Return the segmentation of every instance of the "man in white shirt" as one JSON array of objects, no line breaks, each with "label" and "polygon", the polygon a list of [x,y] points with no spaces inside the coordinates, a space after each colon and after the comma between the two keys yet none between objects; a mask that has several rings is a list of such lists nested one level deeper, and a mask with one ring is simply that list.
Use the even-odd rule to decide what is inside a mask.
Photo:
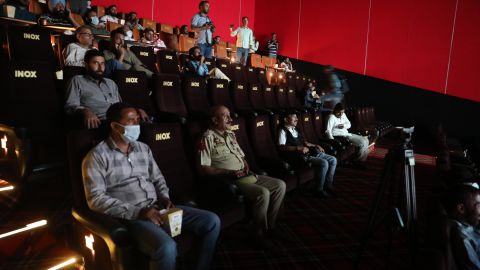
[{"label": "man in white shirt", "polygon": [[106,8],[106,15],[102,16],[100,19],[101,22],[106,24],[107,22],[111,22],[118,23],[121,21],[116,17],[117,15],[117,9],[116,5],[112,5]]},{"label": "man in white shirt", "polygon": [[333,139],[336,137],[346,137],[352,144],[358,148],[357,157],[356,161],[364,162],[367,160],[368,152],[369,141],[367,137],[362,136],[355,134],[349,133],[348,130],[351,126],[351,124],[349,120],[345,114],[345,109],[342,103],[337,103],[331,115],[328,116],[326,131],[325,130],[326,135],[329,139]]},{"label": "man in white shirt", "polygon": [[235,30],[233,30],[233,24],[230,25],[230,33],[231,37],[237,37],[236,45],[237,49],[237,61],[243,65],[246,66],[249,50],[249,49],[254,47],[253,32],[248,26],[248,17],[243,17],[242,20],[243,26],[239,27]]},{"label": "man in white shirt", "polygon": [[295,164],[307,162],[312,164],[312,167],[315,172],[314,179],[316,183],[315,191],[315,195],[321,198],[330,196],[334,194],[332,187],[337,164],[337,159],[333,156],[326,154],[324,150],[321,146],[305,141],[301,133],[297,127],[298,119],[296,112],[287,112],[284,119],[285,126],[279,129],[278,138],[278,146],[281,155],[287,162]]},{"label": "man in white shirt", "polygon": [[72,43],[68,44],[66,48],[63,50],[64,64],[66,66],[70,66],[85,67],[84,57],[86,52],[91,49],[93,39],[93,35],[91,29],[87,26],[80,26],[75,30],[77,42]]}]

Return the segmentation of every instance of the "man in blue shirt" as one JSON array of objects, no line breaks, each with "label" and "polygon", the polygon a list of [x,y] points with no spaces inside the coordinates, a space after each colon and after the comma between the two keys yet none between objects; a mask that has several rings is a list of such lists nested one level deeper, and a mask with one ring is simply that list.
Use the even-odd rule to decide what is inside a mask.
[{"label": "man in blue shirt", "polygon": [[214,26],[211,20],[208,15],[210,5],[208,1],[201,1],[199,4],[199,13],[193,16],[191,23],[191,30],[198,30],[198,37],[197,44],[201,50],[202,55],[208,58],[212,58],[212,29]]},{"label": "man in blue shirt", "polygon": [[186,75],[197,77],[202,77],[211,78],[222,79],[230,81],[230,80],[221,70],[217,68],[213,68],[213,69],[209,71],[208,67],[205,63],[205,57],[201,53],[201,48],[197,46],[193,46],[189,51],[189,60],[186,65],[185,72]]},{"label": "man in blue shirt", "polygon": [[445,204],[450,217],[453,219],[454,225],[451,235],[452,251],[456,265],[459,270],[467,270],[480,269],[480,231],[478,226],[480,219],[480,190],[472,186],[465,184],[452,187],[447,193]]}]

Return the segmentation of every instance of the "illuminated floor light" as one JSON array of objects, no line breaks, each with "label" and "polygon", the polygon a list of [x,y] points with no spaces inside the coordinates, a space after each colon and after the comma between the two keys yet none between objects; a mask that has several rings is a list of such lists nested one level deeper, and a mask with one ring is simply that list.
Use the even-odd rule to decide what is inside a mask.
[{"label": "illuminated floor light", "polygon": [[47,224],[47,221],[45,220],[41,220],[36,222],[28,224],[23,228],[22,228],[12,231],[2,234],[0,234],[0,239],[25,231],[30,230],[43,226]]},{"label": "illuminated floor light", "polygon": [[72,264],[76,262],[78,260],[75,258],[72,258],[68,259],[68,260],[57,265],[47,269],[48,270],[55,270],[60,269],[64,267]]},{"label": "illuminated floor light", "polygon": [[0,187],[0,192],[12,190],[14,189],[14,186],[7,186],[3,187]]}]

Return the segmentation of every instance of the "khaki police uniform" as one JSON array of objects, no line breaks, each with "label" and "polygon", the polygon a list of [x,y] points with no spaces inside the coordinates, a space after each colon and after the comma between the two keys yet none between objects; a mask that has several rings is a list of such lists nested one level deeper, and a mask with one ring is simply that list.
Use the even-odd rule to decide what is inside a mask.
[{"label": "khaki police uniform", "polygon": [[[266,176],[258,175],[255,183],[236,181],[236,184],[247,199],[253,203],[252,211],[254,222],[263,229],[273,228],[275,224],[277,216],[285,194],[286,186],[284,181],[274,178]],[[222,134],[219,130],[209,129],[203,135],[198,146],[198,150],[200,165],[229,170],[237,171],[245,169],[245,164],[244,159],[245,155],[237,141],[233,131],[227,131]]]}]

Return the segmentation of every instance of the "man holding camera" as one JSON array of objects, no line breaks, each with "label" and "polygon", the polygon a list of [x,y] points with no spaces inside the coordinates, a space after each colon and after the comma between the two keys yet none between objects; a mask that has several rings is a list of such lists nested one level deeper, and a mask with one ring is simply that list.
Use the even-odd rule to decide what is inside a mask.
[{"label": "man holding camera", "polygon": [[198,37],[197,44],[201,50],[201,54],[207,58],[212,58],[212,37],[213,29],[215,28],[211,20],[208,15],[209,10],[210,6],[209,1],[201,1],[199,4],[199,13],[192,17],[191,24],[191,29],[194,31],[198,31]]}]

